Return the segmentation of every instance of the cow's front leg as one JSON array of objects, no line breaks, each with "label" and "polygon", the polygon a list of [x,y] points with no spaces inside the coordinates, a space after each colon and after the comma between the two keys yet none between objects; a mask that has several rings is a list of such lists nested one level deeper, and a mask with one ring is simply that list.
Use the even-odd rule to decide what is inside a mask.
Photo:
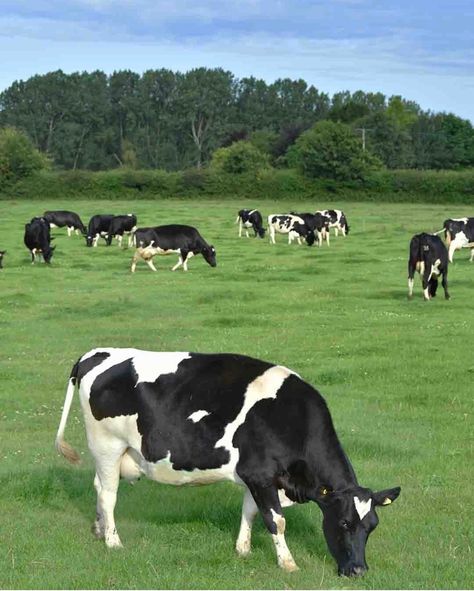
[{"label": "cow's front leg", "polygon": [[236,544],[236,550],[239,556],[245,557],[251,552],[251,535],[252,527],[255,517],[258,512],[258,508],[248,488],[246,487],[243,500],[241,522],[240,528]]},{"label": "cow's front leg", "polygon": [[182,264],[183,266],[183,258],[181,254],[180,255],[178,261],[178,262],[172,269],[172,271],[174,271],[180,267]]},{"label": "cow's front leg", "polygon": [[450,299],[450,296],[448,290],[448,283],[446,274],[445,272],[442,276],[442,284],[444,291],[445,295],[445,299]]},{"label": "cow's front leg", "polygon": [[265,525],[272,536],[277,556],[278,564],[281,568],[289,572],[292,572],[298,569],[296,564],[286,543],[285,536],[286,522],[282,512],[278,491],[273,485],[268,486],[254,485],[248,485],[255,502],[262,516]]},{"label": "cow's front leg", "polygon": [[183,269],[184,271],[188,271],[187,263],[189,259],[193,257],[194,255],[193,251],[189,252],[182,251],[183,261]]},{"label": "cow's front leg", "polygon": [[152,258],[147,258],[149,259],[145,259],[145,261],[151,270],[156,272],[157,270],[153,263],[153,262]]}]

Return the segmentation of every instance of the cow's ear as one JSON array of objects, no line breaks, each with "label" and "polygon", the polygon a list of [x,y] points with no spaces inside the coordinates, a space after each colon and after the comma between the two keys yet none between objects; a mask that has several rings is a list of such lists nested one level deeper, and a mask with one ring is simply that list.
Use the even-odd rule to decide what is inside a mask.
[{"label": "cow's ear", "polygon": [[383,506],[391,504],[395,500],[396,500],[400,493],[400,487],[396,487],[394,488],[385,490],[373,493],[373,499],[376,506]]}]

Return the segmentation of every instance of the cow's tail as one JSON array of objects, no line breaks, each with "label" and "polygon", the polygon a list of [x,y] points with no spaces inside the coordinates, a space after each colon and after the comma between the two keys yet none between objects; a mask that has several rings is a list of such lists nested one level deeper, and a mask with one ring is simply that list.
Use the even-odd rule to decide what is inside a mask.
[{"label": "cow's tail", "polygon": [[440,230],[432,233],[434,235],[438,235],[444,232],[445,232],[445,228],[444,228]]},{"label": "cow's tail", "polygon": [[74,394],[77,377],[78,363],[77,361],[72,370],[68,383],[64,405],[58,430],[55,443],[56,450],[72,464],[80,464],[81,459],[77,451],[69,444],[64,439],[64,433],[73,398]]}]

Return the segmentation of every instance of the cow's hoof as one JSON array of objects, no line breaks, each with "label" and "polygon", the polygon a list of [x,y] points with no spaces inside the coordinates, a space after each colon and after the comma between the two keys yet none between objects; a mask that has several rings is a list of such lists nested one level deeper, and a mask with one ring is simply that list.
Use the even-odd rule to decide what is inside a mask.
[{"label": "cow's hoof", "polygon": [[250,542],[244,542],[236,545],[236,551],[239,557],[245,558],[245,557],[249,556],[251,551],[251,547]]},{"label": "cow's hoof", "polygon": [[295,560],[285,560],[280,563],[280,567],[287,572],[294,572],[299,570],[299,568],[294,561]]},{"label": "cow's hoof", "polygon": [[100,526],[97,522],[94,522],[91,527],[91,531],[95,538],[99,540],[104,539],[105,535],[104,532]]}]

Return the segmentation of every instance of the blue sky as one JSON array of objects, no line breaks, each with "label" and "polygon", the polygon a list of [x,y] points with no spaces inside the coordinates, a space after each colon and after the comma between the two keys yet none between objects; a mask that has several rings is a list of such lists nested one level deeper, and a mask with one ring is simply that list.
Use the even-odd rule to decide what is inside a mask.
[{"label": "blue sky", "polygon": [[6,88],[14,81],[60,68],[66,72],[101,69],[108,73],[118,69],[129,69],[138,72],[161,67],[183,71],[199,66],[222,67],[241,77],[253,75],[269,82],[281,77],[302,78],[328,94],[343,90],[381,91],[387,95],[398,94],[418,102],[424,109],[453,112],[474,122],[474,2],[470,0],[400,0],[396,2],[384,0],[304,0],[291,2],[284,0],[200,0],[192,2],[187,0],[0,0],[0,91]]}]

